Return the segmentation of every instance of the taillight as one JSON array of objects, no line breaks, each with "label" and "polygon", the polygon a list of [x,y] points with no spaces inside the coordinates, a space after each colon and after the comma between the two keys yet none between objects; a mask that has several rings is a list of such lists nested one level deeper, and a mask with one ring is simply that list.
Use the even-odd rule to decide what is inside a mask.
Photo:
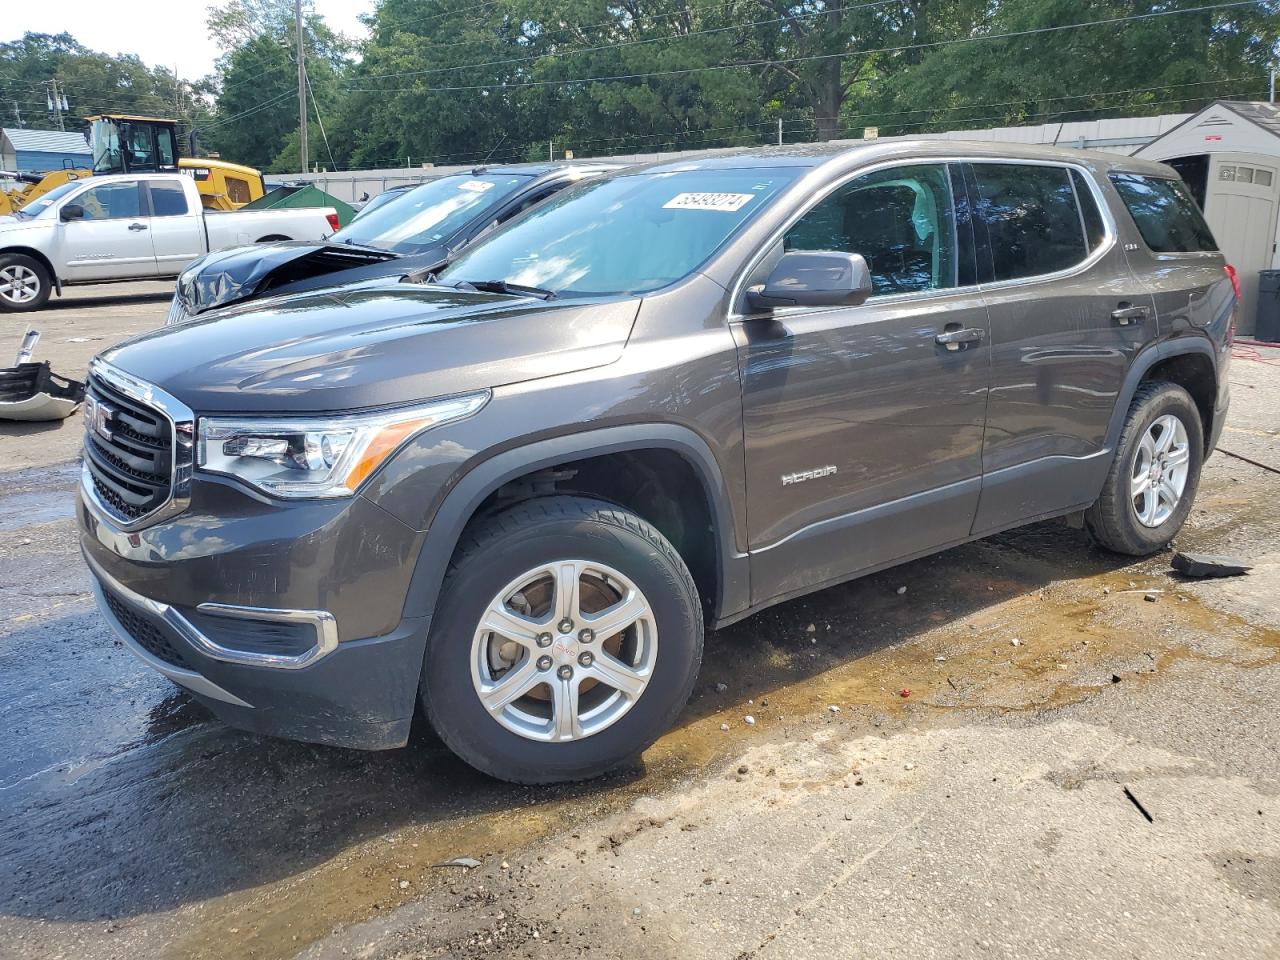
[{"label": "taillight", "polygon": [[1242,299],[1242,291],[1238,271],[1233,266],[1228,264],[1223,268],[1231,283],[1235,297],[1238,301]]},{"label": "taillight", "polygon": [[[326,216],[329,226],[333,232],[337,232],[340,228],[340,224],[338,216],[336,212],[329,212]],[[1228,266],[1228,270],[1232,272],[1233,280],[1234,282],[1234,273]],[[1238,294],[1238,285],[1237,287],[1237,296]]]},{"label": "taillight", "polygon": [[1228,347],[1233,344],[1237,325],[1242,297],[1242,291],[1238,271],[1232,265],[1228,264],[1224,267],[1225,272],[1231,283],[1235,299],[1231,313],[1231,317],[1226,336]]}]

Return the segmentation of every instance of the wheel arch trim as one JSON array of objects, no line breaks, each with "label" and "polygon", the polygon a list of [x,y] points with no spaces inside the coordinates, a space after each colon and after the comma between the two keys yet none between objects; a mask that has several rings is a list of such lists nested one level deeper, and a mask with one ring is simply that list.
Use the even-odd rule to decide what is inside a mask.
[{"label": "wheel arch trim", "polygon": [[1146,375],[1158,363],[1178,356],[1202,356],[1210,363],[1216,382],[1220,374],[1216,353],[1213,343],[1207,336],[1182,336],[1151,345],[1141,352],[1131,365],[1122,386],[1108,427],[1105,444],[1106,448],[1116,449],[1133,398]]},{"label": "wheel arch trim", "polygon": [[716,549],[717,594],[712,616],[717,621],[750,606],[749,556],[737,548],[734,515],[722,470],[708,444],[692,429],[672,424],[631,424],[563,435],[508,449],[472,467],[453,486],[435,511],[418,555],[406,599],[403,617],[431,616],[450,562],[463,530],[485,499],[504,484],[534,471],[567,461],[649,449],[669,450],[686,459],[698,477],[711,510],[710,518]]},{"label": "wheel arch trim", "polygon": [[29,257],[40,263],[47,272],[51,288],[59,285],[57,272],[48,256],[36,248],[17,245],[0,248],[0,256],[11,255],[20,255]]}]

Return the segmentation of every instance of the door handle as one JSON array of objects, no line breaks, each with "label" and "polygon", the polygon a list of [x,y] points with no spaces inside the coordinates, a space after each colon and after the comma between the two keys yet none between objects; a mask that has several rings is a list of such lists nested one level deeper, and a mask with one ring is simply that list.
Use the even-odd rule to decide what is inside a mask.
[{"label": "door handle", "polygon": [[147,226],[144,224],[135,222],[129,225],[128,228],[131,231],[139,231],[146,230]]},{"label": "door handle", "polygon": [[1149,316],[1149,308],[1142,306],[1134,306],[1122,303],[1119,308],[1111,312],[1112,319],[1122,326],[1135,322],[1144,322]]},{"label": "door handle", "polygon": [[947,351],[959,351],[964,344],[981,342],[986,332],[980,328],[958,328],[952,329],[946,329],[937,335],[935,339],[937,344],[944,346]]}]

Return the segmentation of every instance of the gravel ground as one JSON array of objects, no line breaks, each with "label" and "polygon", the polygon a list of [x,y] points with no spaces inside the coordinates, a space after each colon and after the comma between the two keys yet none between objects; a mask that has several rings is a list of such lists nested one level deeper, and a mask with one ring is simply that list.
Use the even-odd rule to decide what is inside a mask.
[{"label": "gravel ground", "polygon": [[[1272,958],[1280,951],[1280,515],[1270,507],[1280,492],[1275,425],[1280,408],[1280,350],[1242,347],[1231,372],[1235,401],[1220,455],[1211,459],[1181,548],[1239,555],[1257,564],[1249,578],[1195,583],[1171,575],[1168,555],[1135,562],[1097,552],[1082,533],[1056,523],[1019,530],[796,601],[709,636],[703,673],[685,716],[633,769],[575,788],[533,789],[497,784],[466,769],[422,730],[406,750],[371,755],[260,738],[228,730],[114,644],[93,608],[70,522],[77,424],[28,433],[0,424],[0,719],[12,733],[0,767],[0,955],[17,958],[552,957],[758,958],[810,956]],[[78,292],[39,319],[43,356],[74,377],[98,348],[161,322],[168,293],[156,284]],[[474,869],[434,866],[461,855],[481,861]]]}]

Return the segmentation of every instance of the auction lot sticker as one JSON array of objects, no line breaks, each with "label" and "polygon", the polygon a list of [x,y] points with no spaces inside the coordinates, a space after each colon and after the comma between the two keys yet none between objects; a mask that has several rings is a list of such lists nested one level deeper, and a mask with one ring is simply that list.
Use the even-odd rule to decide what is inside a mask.
[{"label": "auction lot sticker", "polygon": [[474,180],[469,181],[464,181],[458,184],[459,189],[475,192],[484,192],[492,188],[494,184],[488,181]]},{"label": "auction lot sticker", "polygon": [[701,210],[732,212],[740,210],[744,205],[755,198],[755,194],[703,192],[701,193],[680,193],[664,204],[663,208],[672,209]]}]

